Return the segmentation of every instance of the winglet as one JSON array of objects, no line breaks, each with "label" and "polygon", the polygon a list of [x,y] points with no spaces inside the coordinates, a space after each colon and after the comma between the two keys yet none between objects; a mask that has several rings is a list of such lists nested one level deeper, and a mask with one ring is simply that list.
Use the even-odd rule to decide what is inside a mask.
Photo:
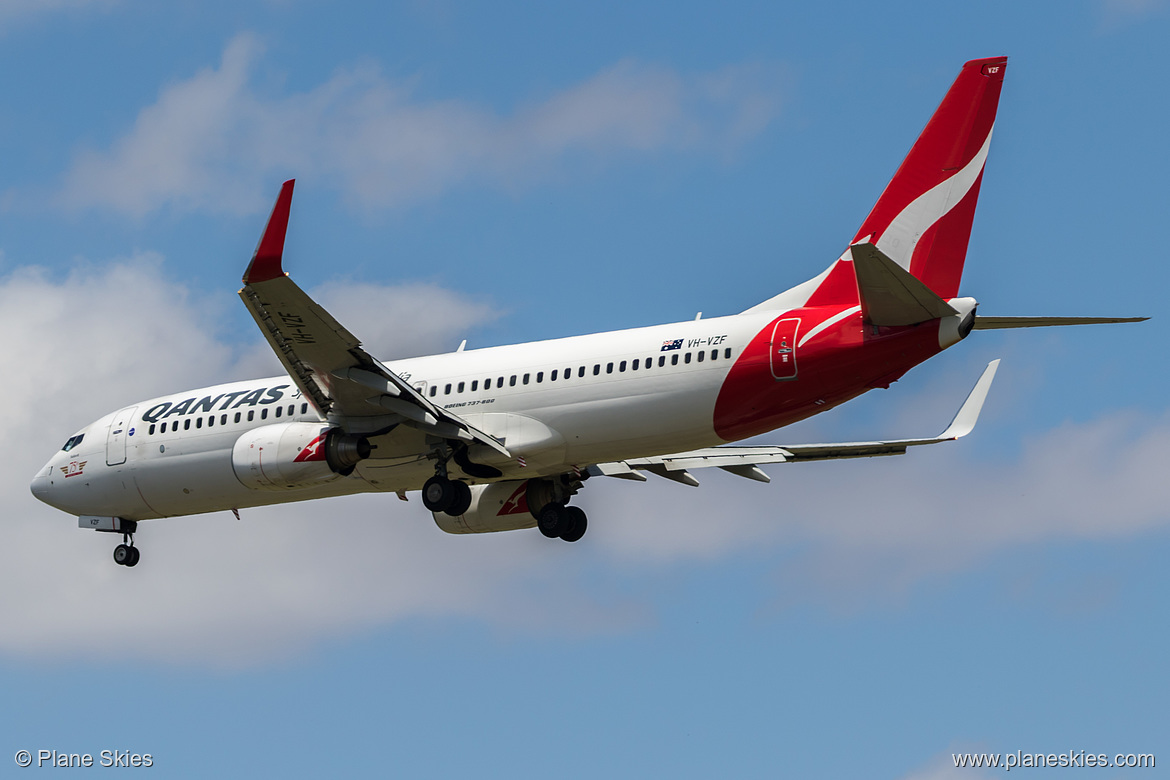
[{"label": "winglet", "polygon": [[277,278],[285,275],[281,264],[286,232],[289,219],[292,194],[295,180],[290,179],[284,183],[253,257],[243,277],[243,281],[245,285]]},{"label": "winglet", "polygon": [[937,439],[942,440],[950,440],[960,438],[970,433],[975,426],[997,370],[1000,360],[996,359],[990,362],[964,403],[949,426]]}]

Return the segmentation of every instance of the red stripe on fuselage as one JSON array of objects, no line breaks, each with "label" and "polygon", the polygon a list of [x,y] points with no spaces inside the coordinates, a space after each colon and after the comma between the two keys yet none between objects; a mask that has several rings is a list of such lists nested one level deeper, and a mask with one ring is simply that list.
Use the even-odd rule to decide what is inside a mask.
[{"label": "red stripe on fuselage", "polygon": [[796,346],[795,359],[800,371],[793,380],[774,379],[771,364],[771,339],[777,322],[782,319],[801,318],[799,333],[805,334],[847,307],[832,307],[808,307],[782,313],[757,333],[732,367],[719,392],[714,409],[714,431],[724,441],[736,441],[794,423],[849,400],[875,387],[883,387],[900,378],[907,370],[940,352],[937,320],[906,327],[874,329],[863,324],[859,311],[827,328],[804,344]]}]

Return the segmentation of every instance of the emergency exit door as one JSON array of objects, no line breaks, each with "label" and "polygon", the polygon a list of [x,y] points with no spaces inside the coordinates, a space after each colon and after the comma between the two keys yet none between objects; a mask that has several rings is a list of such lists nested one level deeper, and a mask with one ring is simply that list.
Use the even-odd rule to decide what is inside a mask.
[{"label": "emergency exit door", "polygon": [[771,369],[773,376],[776,380],[784,380],[795,379],[797,375],[797,358],[796,354],[797,338],[800,322],[800,318],[787,318],[777,322],[773,331],[770,347],[770,355]]}]

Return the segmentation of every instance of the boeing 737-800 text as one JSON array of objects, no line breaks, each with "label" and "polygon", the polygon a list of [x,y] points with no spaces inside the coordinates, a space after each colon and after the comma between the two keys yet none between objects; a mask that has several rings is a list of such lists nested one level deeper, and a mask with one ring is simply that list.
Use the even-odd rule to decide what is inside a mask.
[{"label": "boeing 737-800 text", "polygon": [[794,423],[897,380],[911,368],[980,329],[1129,321],[1139,318],[980,318],[974,299],[957,295],[1006,64],[1000,57],[968,61],[845,252],[820,275],[736,315],[382,363],[362,349],[361,342],[300,289],[281,268],[294,182],[285,182],[242,283],[241,298],[288,373],[284,376],[214,386],[141,401],[107,415],[75,433],[36,475],[30,489],[40,500],[79,517],[81,527],[123,534],[113,558],[128,567],[140,560],[133,538],[140,521],[365,492],[422,491],[422,501],[444,532],[475,533],[538,527],[545,536],[576,542],[586,532],[586,514],[571,501],[592,476],[645,480],[645,473],[696,486],[691,470],[710,466],[766,483],[760,464],[901,454],[909,448],[960,438],[973,428],[998,364],[992,361],[948,428],[937,437],[841,444],[734,446],[728,444]]}]

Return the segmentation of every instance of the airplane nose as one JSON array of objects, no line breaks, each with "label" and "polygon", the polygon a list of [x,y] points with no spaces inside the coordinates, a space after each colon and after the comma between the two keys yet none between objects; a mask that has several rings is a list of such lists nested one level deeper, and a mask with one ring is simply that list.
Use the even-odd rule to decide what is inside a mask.
[{"label": "airplane nose", "polygon": [[30,490],[35,497],[43,502],[48,503],[48,501],[51,490],[50,478],[51,466],[46,466],[41,469],[33,479],[30,484]]}]

